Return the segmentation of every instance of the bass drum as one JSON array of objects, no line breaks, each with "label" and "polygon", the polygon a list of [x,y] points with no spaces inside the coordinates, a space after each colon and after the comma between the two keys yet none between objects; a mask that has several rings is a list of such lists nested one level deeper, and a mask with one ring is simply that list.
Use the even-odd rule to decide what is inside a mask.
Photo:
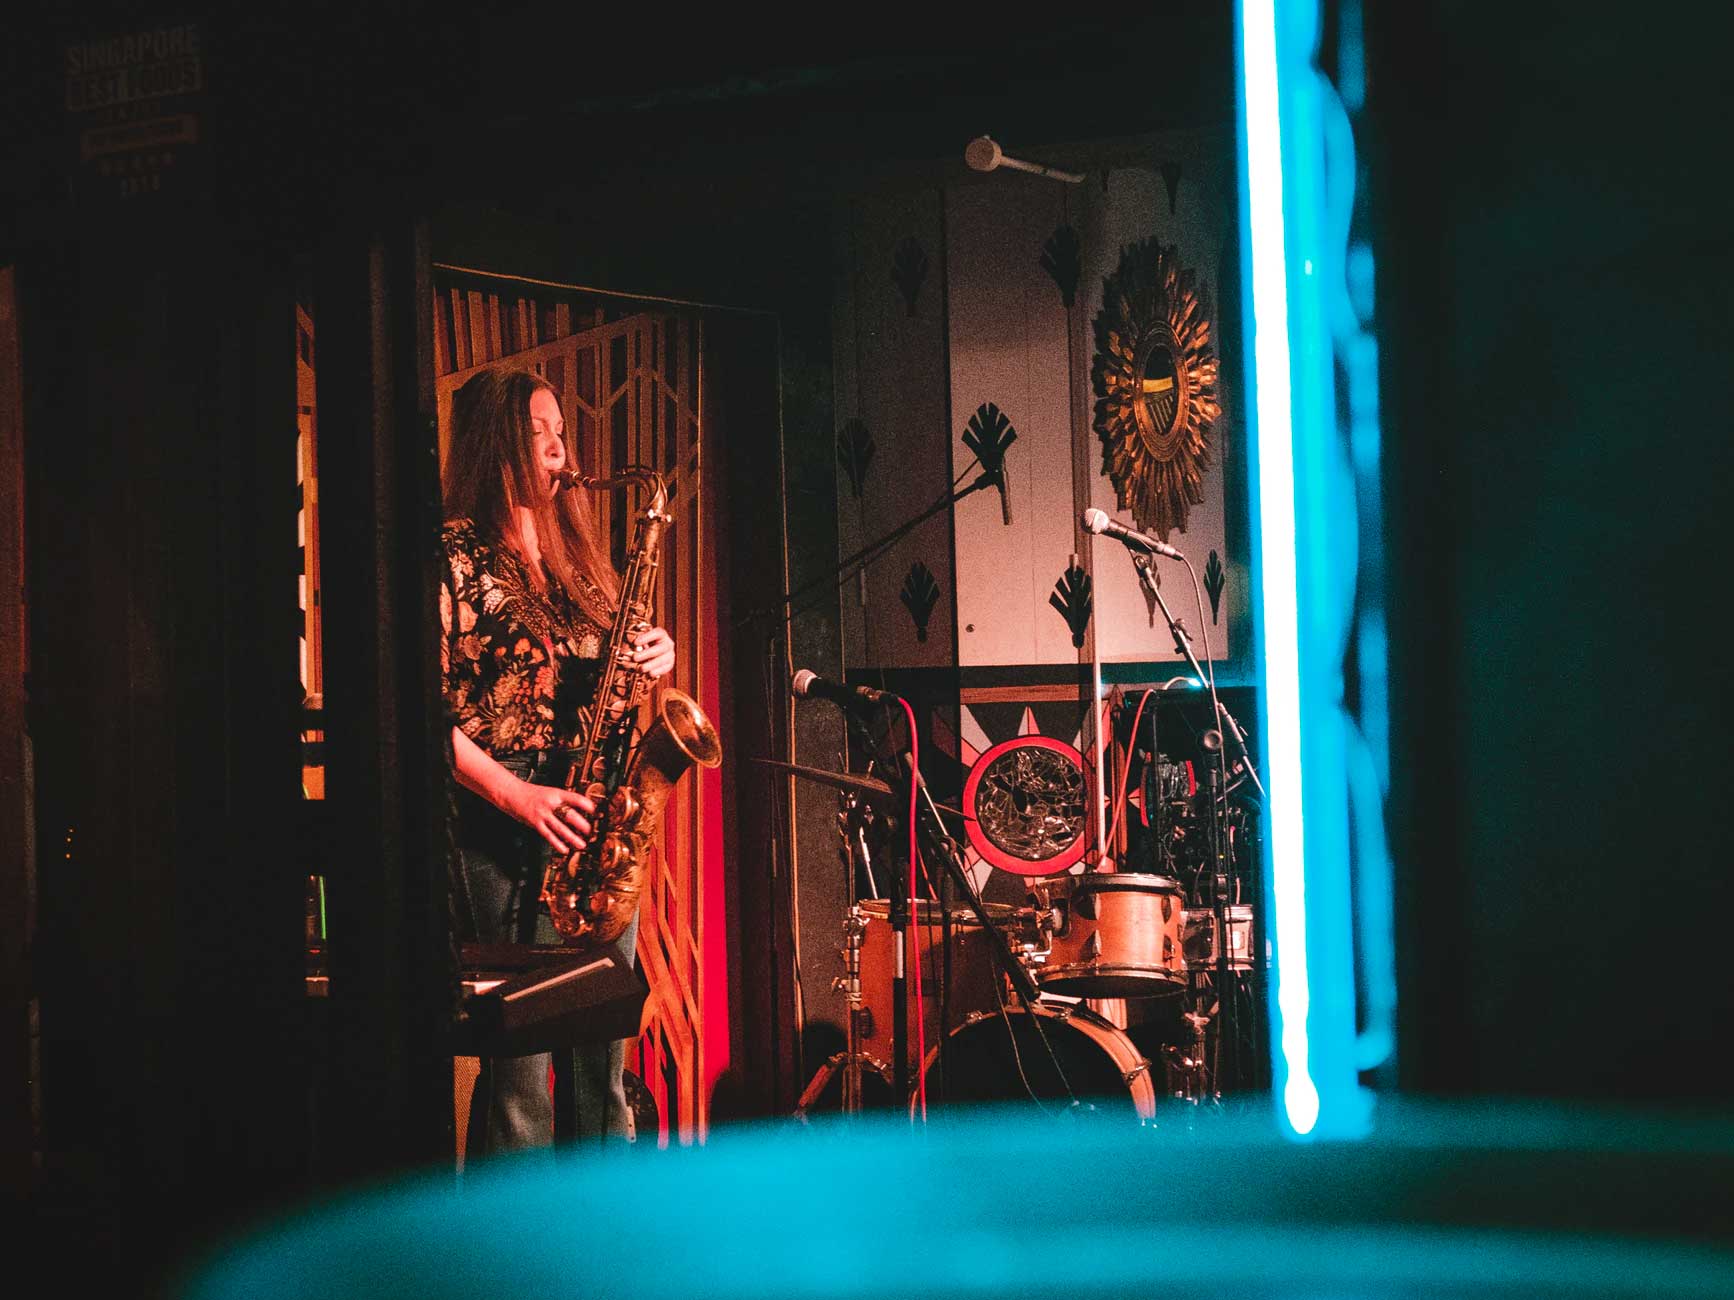
[{"label": "bass drum", "polygon": [[929,1103],[974,1104],[1028,1100],[1032,1094],[1051,1108],[1067,1104],[1071,1096],[1093,1109],[1145,1121],[1154,1119],[1156,1097],[1151,1065],[1122,1030],[1083,1006],[1036,1002],[1033,1016],[1020,1005],[997,1012],[974,1012],[948,1036],[942,1065],[938,1045],[929,1051],[924,1067]]}]

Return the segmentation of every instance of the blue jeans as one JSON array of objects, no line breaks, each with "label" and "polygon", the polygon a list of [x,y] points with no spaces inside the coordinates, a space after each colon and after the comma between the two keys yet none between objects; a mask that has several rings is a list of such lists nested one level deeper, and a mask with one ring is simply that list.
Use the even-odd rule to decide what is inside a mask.
[{"label": "blue jeans", "polygon": [[[632,1115],[622,1083],[626,1039],[608,1043],[591,1043],[530,1056],[483,1058],[472,1097],[466,1143],[466,1162],[492,1154],[572,1143],[598,1144],[611,1139],[632,1140]],[[552,945],[561,942],[538,900],[547,841],[470,791],[459,788],[459,830],[470,937],[483,943],[516,942]],[[537,754],[511,755],[496,761],[519,777],[537,784],[558,785],[564,775],[564,755]],[[635,915],[619,942],[629,959],[633,959],[638,920]],[[550,1067],[554,1081],[552,1096],[548,1087]]]}]

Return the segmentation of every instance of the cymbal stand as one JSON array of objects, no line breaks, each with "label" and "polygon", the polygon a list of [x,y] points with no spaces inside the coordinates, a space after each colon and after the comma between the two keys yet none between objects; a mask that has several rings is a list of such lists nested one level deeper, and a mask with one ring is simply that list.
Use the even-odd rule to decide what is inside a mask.
[{"label": "cymbal stand", "polygon": [[867,842],[866,829],[873,812],[854,792],[848,792],[844,798],[843,809],[840,815],[850,867],[849,895],[852,901],[859,901],[856,866],[865,874],[868,891],[867,897],[874,898],[880,897],[873,871],[871,850]]},{"label": "cymbal stand", "polygon": [[[907,882],[893,861],[886,864],[885,879],[892,962],[892,1080],[895,1098],[906,1104],[913,1093],[910,1065],[911,1027],[908,1002],[910,980],[908,966],[913,953],[911,922],[912,903]],[[849,861],[849,897],[858,901],[857,861],[866,869],[869,881],[873,880],[871,858],[865,828],[868,814],[851,795],[844,821]],[[859,1021],[869,1012],[851,1007],[848,1052],[845,1063],[859,1085],[861,1065],[870,1064],[859,1050],[862,1035]],[[847,712],[848,724],[869,751],[890,764],[899,758],[888,742],[881,743],[854,712]],[[859,947],[856,943],[854,982],[859,983]],[[901,818],[885,818],[887,829],[901,824]],[[901,765],[907,766],[907,752],[901,755]]]},{"label": "cymbal stand", "polygon": [[865,1019],[869,1013],[865,1007],[861,983],[861,953],[867,926],[866,916],[859,904],[859,886],[856,867],[865,872],[870,894],[875,890],[871,853],[866,836],[867,806],[853,792],[845,795],[840,819],[845,836],[849,866],[849,888],[850,906],[844,922],[844,974],[833,981],[833,988],[845,995],[847,1034],[844,1057],[841,1063],[843,1073],[841,1110],[844,1115],[858,1114],[863,1108],[862,1069],[864,1063]]},{"label": "cymbal stand", "polygon": [[849,906],[843,922],[843,974],[832,979],[831,989],[844,995],[847,1024],[845,1050],[833,1053],[814,1075],[797,1103],[796,1113],[803,1118],[819,1102],[828,1083],[841,1072],[840,1113],[856,1116],[865,1108],[864,1071],[869,1070],[883,1077],[889,1068],[866,1052],[865,1045],[870,1029],[871,1010],[865,1005],[861,964],[863,946],[869,922],[861,905],[860,878],[864,872],[870,898],[877,895],[866,829],[872,815],[869,805],[852,791],[845,794],[838,814],[838,826],[844,842],[847,865]]},{"label": "cymbal stand", "polygon": [[862,1083],[861,1079],[864,1006],[860,974],[861,949],[867,924],[866,918],[858,904],[852,904],[844,922],[844,950],[845,974],[833,981],[833,988],[844,994],[847,1011],[847,1033],[846,1052],[842,1065],[843,1073],[841,1110],[846,1115],[858,1114],[862,1108]]}]

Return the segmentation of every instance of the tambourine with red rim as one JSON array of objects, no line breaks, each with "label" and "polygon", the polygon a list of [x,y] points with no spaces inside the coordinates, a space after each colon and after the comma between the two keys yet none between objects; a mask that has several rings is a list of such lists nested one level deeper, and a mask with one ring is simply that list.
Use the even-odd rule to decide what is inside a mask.
[{"label": "tambourine with red rim", "polygon": [[1080,752],[1066,742],[1033,733],[1005,741],[984,752],[971,769],[962,794],[967,838],[982,858],[998,869],[1024,876],[1046,876],[1067,870],[1086,854],[1091,787]]}]

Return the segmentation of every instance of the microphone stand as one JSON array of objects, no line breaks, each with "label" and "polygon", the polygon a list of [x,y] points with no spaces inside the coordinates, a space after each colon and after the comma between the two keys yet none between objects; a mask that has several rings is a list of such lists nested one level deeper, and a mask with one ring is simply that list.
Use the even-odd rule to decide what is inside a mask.
[{"label": "microphone stand", "polygon": [[[1213,724],[1200,740],[1208,756],[1207,779],[1210,802],[1211,907],[1215,934],[1215,964],[1217,1007],[1217,1058],[1220,1063],[1224,1038],[1232,1029],[1238,1046],[1237,1001],[1230,956],[1229,911],[1229,875],[1223,846],[1226,793],[1226,761],[1221,732],[1214,723],[1218,718],[1234,741],[1239,756],[1237,760],[1263,799],[1268,797],[1257,772],[1240,725],[1217,697],[1213,674],[1207,674],[1194,653],[1189,635],[1170,611],[1152,574],[1148,571],[1149,557],[1140,554],[1133,558],[1145,591],[1153,598],[1168,625],[1176,650],[1181,654],[1201,684],[1208,684],[1213,710]],[[1212,1090],[1221,1093],[1220,1073],[1213,1071]],[[1198,1028],[1201,1048],[1202,1028]]]},{"label": "microphone stand", "polygon": [[949,490],[931,505],[915,516],[841,560],[825,573],[783,593],[774,605],[761,606],[742,615],[734,622],[737,629],[779,612],[790,616],[799,611],[794,607],[802,597],[810,595],[828,583],[838,585],[858,569],[864,569],[886,549],[926,521],[974,492],[999,486],[1003,480],[1001,469],[985,468],[971,483],[960,489]]},{"label": "microphone stand", "polygon": [[1257,772],[1241,726],[1216,697],[1212,676],[1206,673],[1193,651],[1190,636],[1169,611],[1158,584],[1140,568],[1140,574],[1145,589],[1153,598],[1169,627],[1177,651],[1181,653],[1198,681],[1210,688],[1214,711],[1234,741],[1238,757],[1236,761],[1257,790],[1261,799],[1269,798]]}]

